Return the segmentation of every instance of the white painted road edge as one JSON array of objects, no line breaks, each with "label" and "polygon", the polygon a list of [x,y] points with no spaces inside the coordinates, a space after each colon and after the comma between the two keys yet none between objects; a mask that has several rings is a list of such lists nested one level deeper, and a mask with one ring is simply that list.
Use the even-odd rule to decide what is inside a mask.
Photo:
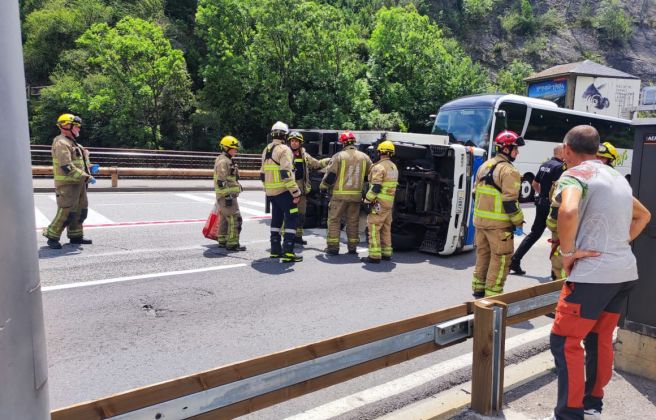
[{"label": "white painted road edge", "polygon": [[[308,420],[329,419],[356,409],[385,399],[412,389],[468,366],[472,363],[472,353],[468,353],[432,366],[408,375],[325,404],[287,418],[287,420]],[[546,325],[515,336],[506,340],[505,349],[507,351],[517,348],[528,343],[548,336],[552,325]]]},{"label": "white painted road edge", "polygon": [[92,286],[136,280],[169,276],[221,270],[242,267],[246,266],[246,264],[236,264],[217,266],[207,267],[196,269],[145,274],[141,275],[122,277],[100,280],[73,283],[51,286],[42,287],[42,292],[76,288],[83,287]]}]

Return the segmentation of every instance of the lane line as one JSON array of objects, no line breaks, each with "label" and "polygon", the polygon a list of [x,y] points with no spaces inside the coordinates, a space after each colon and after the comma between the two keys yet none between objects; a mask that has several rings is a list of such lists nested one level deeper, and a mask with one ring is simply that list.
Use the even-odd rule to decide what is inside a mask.
[{"label": "lane line", "polygon": [[35,225],[38,231],[45,227],[49,226],[50,222],[50,219],[44,215],[44,213],[39,210],[36,206],[34,206],[35,214]]},{"label": "lane line", "polygon": [[[244,207],[240,204],[247,203],[257,203],[254,205],[264,206],[262,203],[255,202],[244,200],[239,199],[240,208],[240,212],[247,214],[250,214],[258,216],[262,216],[266,215],[263,211],[259,210],[251,209],[247,207]],[[213,204],[216,200],[212,198],[201,197],[195,194],[181,193],[177,193],[176,196],[199,202],[205,202],[203,203]]]},{"label": "lane line", "polygon": [[92,286],[137,280],[187,274],[204,272],[221,270],[246,266],[246,264],[237,264],[207,267],[203,268],[186,270],[165,272],[123,277],[112,278],[108,279],[73,283],[51,286],[42,287],[42,292],[68,289]]},{"label": "lane line", "polygon": [[[85,221],[85,228],[87,224],[91,225],[98,224],[110,224],[114,223],[113,221],[99,213],[91,208],[88,208],[88,213],[87,218]],[[52,201],[56,202],[56,196],[48,196]]]},{"label": "lane line", "polygon": [[[95,229],[118,228],[140,227],[145,226],[161,226],[181,224],[186,224],[205,223],[207,219],[185,219],[181,220],[173,220],[151,221],[120,222],[104,224],[94,224],[90,225],[84,224],[84,229]],[[248,217],[243,219],[244,222],[270,219],[272,215],[264,215],[262,216],[256,216]],[[38,231],[41,229],[35,229]]]},{"label": "lane line", "polygon": [[[241,203],[260,207],[264,208],[266,203],[262,202],[243,199],[241,196],[238,199],[240,205],[243,204]],[[214,200],[215,194],[215,193],[202,193],[202,195],[209,197],[213,198]]]},{"label": "lane line", "polygon": [[[286,418],[286,420],[306,420],[329,419],[344,414],[353,410],[402,393],[417,387],[468,366],[472,363],[473,354],[471,352],[434,365],[411,374],[322,405]],[[548,336],[551,329],[551,324],[512,337],[506,340],[505,347],[506,351],[519,347],[525,344]]]}]

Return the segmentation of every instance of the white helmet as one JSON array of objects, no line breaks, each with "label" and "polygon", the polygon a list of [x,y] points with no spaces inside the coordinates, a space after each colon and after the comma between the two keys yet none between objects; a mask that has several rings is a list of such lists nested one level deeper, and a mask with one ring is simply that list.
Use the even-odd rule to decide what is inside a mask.
[{"label": "white helmet", "polygon": [[289,129],[288,130],[288,125],[280,121],[278,121],[272,126],[271,131],[272,138],[277,139],[286,139]]}]

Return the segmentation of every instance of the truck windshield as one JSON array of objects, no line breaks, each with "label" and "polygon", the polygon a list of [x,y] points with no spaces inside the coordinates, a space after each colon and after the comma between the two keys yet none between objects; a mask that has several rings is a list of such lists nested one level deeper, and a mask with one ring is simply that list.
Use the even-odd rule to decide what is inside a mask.
[{"label": "truck windshield", "polygon": [[470,142],[477,146],[486,150],[489,143],[489,136],[492,113],[492,108],[468,108],[466,109],[459,109],[441,110],[437,116],[432,130],[432,134],[447,135],[451,134],[455,140],[460,143],[466,144]]}]

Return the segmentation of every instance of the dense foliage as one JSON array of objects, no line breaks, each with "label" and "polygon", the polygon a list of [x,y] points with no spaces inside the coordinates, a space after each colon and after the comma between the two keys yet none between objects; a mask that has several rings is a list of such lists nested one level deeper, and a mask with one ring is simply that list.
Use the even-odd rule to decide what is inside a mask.
[{"label": "dense foliage", "polygon": [[[217,138],[228,133],[237,136],[251,151],[261,147],[271,123],[282,119],[294,127],[409,130],[420,132],[430,130],[430,115],[450,99],[469,94],[496,90],[522,94],[524,78],[533,70],[528,64],[516,60],[502,69],[496,78],[467,55],[453,36],[455,27],[443,26],[449,16],[460,13],[466,31],[502,6],[507,18],[499,24],[509,33],[531,33],[538,28],[530,0],[516,0],[503,7],[497,0],[458,0],[456,9],[435,10],[437,3],[420,0],[24,0],[21,4],[27,85],[33,86],[29,100],[32,142],[47,144],[53,139],[55,117],[64,112],[78,113],[85,120],[82,140],[93,146],[103,146],[215,150]],[[626,30],[611,28],[608,22],[622,16],[616,0],[605,0],[594,25],[610,41],[622,41],[628,36]]]}]

